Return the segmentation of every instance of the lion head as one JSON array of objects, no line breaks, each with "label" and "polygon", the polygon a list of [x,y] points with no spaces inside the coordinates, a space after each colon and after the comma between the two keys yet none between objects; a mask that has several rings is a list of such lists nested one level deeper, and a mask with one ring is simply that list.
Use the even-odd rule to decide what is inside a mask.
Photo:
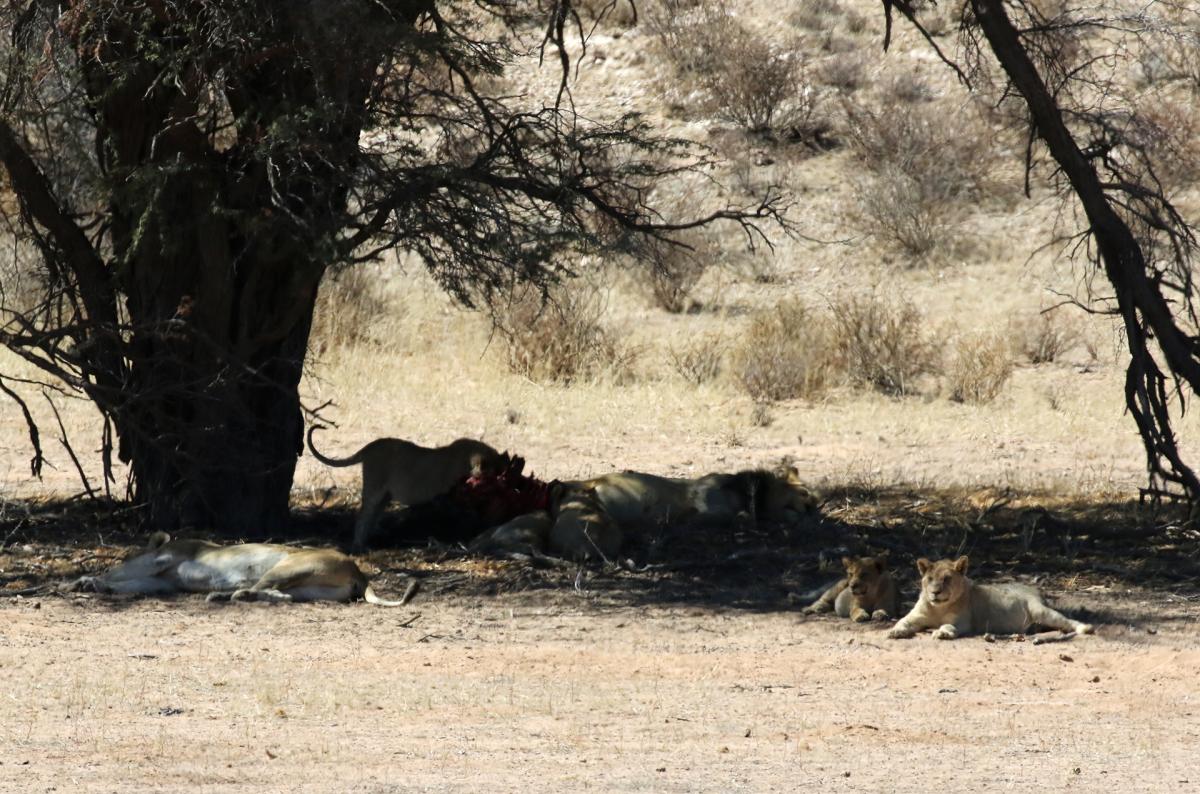
[{"label": "lion head", "polygon": [[861,597],[877,593],[883,582],[887,567],[887,562],[885,554],[878,557],[860,557],[856,558],[842,557],[842,563],[846,572],[847,587],[854,596]]},{"label": "lion head", "polygon": [[933,562],[923,558],[917,560],[917,567],[922,577],[921,590],[921,598],[934,605],[952,603],[960,599],[965,593],[967,586],[966,573],[969,560],[967,556],[962,556],[955,560],[944,559]]}]

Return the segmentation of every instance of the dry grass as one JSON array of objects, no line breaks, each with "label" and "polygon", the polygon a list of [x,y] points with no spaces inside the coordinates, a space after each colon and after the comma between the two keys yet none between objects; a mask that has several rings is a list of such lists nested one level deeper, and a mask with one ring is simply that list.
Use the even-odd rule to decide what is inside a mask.
[{"label": "dry grass", "polygon": [[1040,313],[1035,320],[1014,326],[1017,345],[1022,355],[1032,364],[1051,363],[1082,342],[1078,326],[1067,319],[1061,314],[1061,310],[1053,310]]},{"label": "dry grass", "polygon": [[722,0],[700,0],[688,3],[664,0],[648,16],[648,26],[657,39],[662,56],[672,65],[678,79],[692,83],[707,96],[703,111],[752,132],[786,131],[796,137],[807,137],[816,126],[820,95],[811,82],[802,48],[797,42],[773,40],[743,25]]},{"label": "dry grass", "polygon": [[744,390],[757,401],[773,401],[797,398],[812,399],[821,395],[836,381],[840,369],[834,342],[833,328],[828,318],[796,301],[785,301],[753,318],[742,337],[742,343],[734,353],[734,374]]},{"label": "dry grass", "polygon": [[789,13],[788,18],[792,24],[802,28],[814,31],[820,31],[828,29],[844,12],[842,7],[837,0],[807,0],[797,3]]},{"label": "dry grass", "polygon": [[962,107],[952,111],[931,103],[911,106],[902,114],[872,111],[861,106],[847,106],[852,149],[865,171],[853,181],[862,229],[919,262],[948,245],[952,231],[981,194],[987,166],[986,139],[976,117]]},{"label": "dry grass", "polygon": [[838,356],[848,378],[853,382],[874,388],[886,394],[899,396],[912,393],[920,377],[937,372],[940,356],[924,327],[924,316],[913,303],[903,299],[892,300],[884,299],[875,294],[845,296],[831,304],[832,325]]},{"label": "dry grass", "polygon": [[946,372],[949,397],[953,401],[978,405],[992,402],[1000,393],[1011,378],[1014,368],[1011,346],[1007,340],[1000,335],[988,334],[974,334],[959,339]]},{"label": "dry grass", "polygon": [[310,350],[321,356],[334,347],[348,347],[371,342],[382,318],[389,314],[394,319],[403,310],[402,305],[388,297],[379,270],[366,265],[327,272],[320,286],[310,339]]},{"label": "dry grass", "polygon": [[602,380],[619,382],[629,380],[638,351],[623,344],[602,321],[606,308],[606,296],[603,291],[583,281],[563,285],[544,298],[534,289],[520,289],[508,304],[497,309],[497,322],[507,346],[507,364],[511,371],[540,383],[569,384]]},{"label": "dry grass", "polygon": [[686,382],[694,386],[714,382],[720,375],[723,370],[727,344],[719,334],[706,334],[693,340],[669,347],[668,353],[673,369]]},{"label": "dry grass", "polygon": [[720,253],[714,240],[708,234],[696,232],[680,235],[677,239],[682,245],[657,242],[650,267],[640,266],[635,268],[634,275],[639,276],[649,296],[655,305],[673,315],[699,308],[700,304],[694,295],[696,288],[705,274],[717,261]]}]

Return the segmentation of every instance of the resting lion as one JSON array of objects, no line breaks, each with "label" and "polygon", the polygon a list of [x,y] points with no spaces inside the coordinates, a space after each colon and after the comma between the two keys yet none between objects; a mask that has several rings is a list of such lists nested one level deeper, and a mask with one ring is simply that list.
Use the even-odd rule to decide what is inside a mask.
[{"label": "resting lion", "polygon": [[1019,584],[982,585],[973,583],[966,575],[969,557],[963,556],[955,560],[940,560],[935,563],[923,558],[917,561],[917,567],[922,576],[920,596],[914,608],[887,633],[889,638],[908,638],[925,629],[934,629],[932,636],[937,639],[949,639],[977,633],[1013,634],[1023,633],[1033,626],[1087,634],[1094,630],[1091,625],[1070,619],[1045,604],[1035,588]]},{"label": "resting lion", "polygon": [[816,501],[812,493],[801,484],[797,472],[790,469],[783,473],[751,470],[730,474],[711,474],[695,479],[666,477],[632,471],[619,472],[567,484],[571,488],[593,491],[601,506],[622,527],[657,525],[687,521],[727,522],[744,515],[762,519],[779,520],[809,513],[816,509]]},{"label": "resting lion", "polygon": [[814,614],[834,611],[840,618],[848,617],[856,622],[892,619],[899,614],[899,603],[897,589],[890,573],[887,568],[886,556],[853,558],[843,557],[842,562],[847,576],[832,586],[804,612]]},{"label": "resting lion", "polygon": [[468,545],[468,550],[476,553],[541,557],[547,553],[571,560],[595,560],[610,562],[616,559],[624,540],[624,534],[600,504],[592,490],[554,482],[550,494],[550,510],[538,510],[522,515],[482,533]]},{"label": "resting lion", "polygon": [[328,458],[317,450],[312,441],[313,433],[322,427],[314,425],[308,430],[307,441],[310,451],[321,462],[332,467],[345,467],[362,463],[362,500],[355,526],[352,548],[357,551],[364,549],[369,535],[387,504],[392,501],[409,506],[425,503],[449,491],[464,478],[502,470],[510,459],[483,442],[465,438],[459,439],[444,447],[428,448],[401,439],[383,438],[370,442],[347,459]]},{"label": "resting lion", "polygon": [[97,592],[154,595],[165,595],[183,592],[208,594],[208,600],[258,600],[280,602],[328,600],[345,601],[362,598],[369,603],[387,607],[404,606],[415,590],[415,579],[401,601],[389,601],[377,597],[365,576],[352,559],[334,549],[306,549],[259,543],[222,546],[207,541],[185,539],[173,540],[164,532],[156,532],[151,536],[146,550],[100,576],[84,576],[67,585],[66,590],[93,590]]}]

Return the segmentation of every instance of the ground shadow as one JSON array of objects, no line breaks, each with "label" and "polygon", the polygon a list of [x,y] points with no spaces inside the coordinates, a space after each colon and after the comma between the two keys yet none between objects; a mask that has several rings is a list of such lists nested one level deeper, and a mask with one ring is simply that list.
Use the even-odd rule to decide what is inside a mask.
[{"label": "ground shadow", "polygon": [[[582,566],[562,561],[481,558],[467,553],[461,543],[473,529],[458,516],[431,511],[390,512],[382,521],[378,539],[391,547],[374,551],[363,559],[367,568],[377,568],[377,591],[402,590],[408,575],[420,577],[424,593],[447,597],[482,597],[502,593],[525,593],[536,596],[578,592],[610,603],[629,605],[672,604],[761,611],[793,609],[818,588],[838,578],[842,555],[887,552],[910,601],[915,597],[915,559],[970,555],[972,575],[981,581],[1017,577],[1068,590],[1140,587],[1194,599],[1200,591],[1200,535],[1180,506],[993,491],[845,487],[827,491],[820,514],[794,523],[656,527],[632,533],[620,558],[605,565]],[[106,568],[145,541],[135,511],[117,502],[69,501],[0,503],[0,590],[11,593],[50,588],[66,579]],[[295,509],[290,531],[275,542],[347,545],[353,520],[353,505],[307,505]],[[1099,619],[1136,622],[1136,615],[1093,615]]]}]

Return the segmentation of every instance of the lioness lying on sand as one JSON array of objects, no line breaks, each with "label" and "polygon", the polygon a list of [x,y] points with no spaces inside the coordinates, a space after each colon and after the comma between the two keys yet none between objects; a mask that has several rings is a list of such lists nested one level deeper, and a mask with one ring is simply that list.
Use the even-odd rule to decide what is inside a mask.
[{"label": "lioness lying on sand", "polygon": [[992,585],[975,584],[966,575],[969,557],[963,556],[955,560],[940,560],[935,563],[923,558],[917,561],[917,567],[922,576],[920,597],[913,609],[888,632],[888,638],[908,638],[925,629],[934,629],[932,636],[937,639],[952,639],[970,634],[988,633],[1005,634],[1023,633],[1033,626],[1085,634],[1093,632],[1093,626],[1068,618],[1045,604],[1035,588],[1015,583]]},{"label": "lioness lying on sand", "polygon": [[899,613],[899,602],[896,586],[887,567],[887,556],[854,558],[843,557],[842,562],[847,576],[832,586],[815,602],[803,611],[812,614],[834,611],[839,617],[852,619],[857,622],[894,619]]},{"label": "lioness lying on sand", "polygon": [[388,503],[394,501],[404,506],[423,504],[449,491],[464,478],[503,470],[511,458],[480,441],[461,438],[444,447],[426,448],[402,439],[383,438],[370,442],[348,458],[341,459],[328,457],[316,450],[312,440],[313,434],[320,426],[313,425],[307,433],[307,444],[313,455],[324,464],[333,467],[346,467],[362,463],[362,500],[355,526],[352,548],[357,552],[365,549],[368,537]]},{"label": "lioness lying on sand", "polygon": [[222,546],[203,540],[172,540],[165,532],[156,532],[150,539],[146,550],[100,576],[83,576],[67,585],[66,591],[91,590],[98,592],[165,595],[183,592],[208,594],[208,600],[258,600],[283,602],[328,600],[345,601],[362,598],[369,603],[388,607],[405,605],[416,589],[414,579],[401,601],[388,601],[375,595],[365,576],[352,559],[333,549],[307,549],[259,543]]}]

